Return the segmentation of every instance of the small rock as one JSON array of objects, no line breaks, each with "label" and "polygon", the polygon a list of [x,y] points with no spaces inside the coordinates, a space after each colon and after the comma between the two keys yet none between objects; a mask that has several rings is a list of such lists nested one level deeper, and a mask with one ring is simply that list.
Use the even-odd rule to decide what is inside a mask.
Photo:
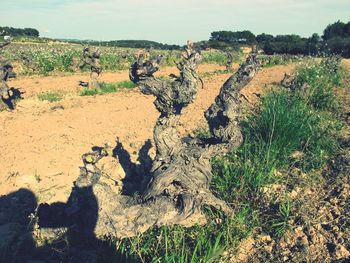
[{"label": "small rock", "polygon": [[270,242],[272,240],[270,236],[268,235],[260,235],[259,238],[261,241]]},{"label": "small rock", "polygon": [[350,252],[342,245],[338,244],[336,248],[336,259],[343,259],[348,258],[346,259],[350,258]]}]

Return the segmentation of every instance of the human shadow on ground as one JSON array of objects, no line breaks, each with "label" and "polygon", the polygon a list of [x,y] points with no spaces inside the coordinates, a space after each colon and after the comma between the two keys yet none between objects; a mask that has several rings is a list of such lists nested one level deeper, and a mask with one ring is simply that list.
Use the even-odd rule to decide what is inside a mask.
[{"label": "human shadow on ground", "polygon": [[26,255],[32,252],[35,247],[34,241],[31,235],[34,223],[32,220],[34,217],[35,210],[37,206],[37,201],[35,195],[30,190],[24,189],[19,189],[19,190],[4,196],[0,196],[0,262],[24,262],[27,260]]},{"label": "human shadow on ground", "polygon": [[[97,238],[94,231],[98,220],[99,213],[98,201],[93,191],[93,186],[79,187],[74,184],[67,202],[58,202],[50,204],[44,203],[38,205],[36,195],[28,189],[20,189],[15,192],[0,197],[0,262],[13,263],[29,262],[33,260],[40,262],[72,262],[77,263],[84,262],[138,262],[137,258],[128,258],[116,251],[115,244],[107,240],[101,240]],[[143,183],[148,181],[139,173],[150,170],[152,161],[148,154],[151,145],[151,141],[146,141],[139,151],[138,163],[133,163],[128,152],[119,141],[113,151],[125,171],[126,176],[122,193],[126,195],[133,194],[141,189]]]},{"label": "human shadow on ground", "polygon": [[[99,240],[96,236],[94,231],[98,220],[99,213],[98,201],[93,191],[93,185],[80,187],[75,183],[73,187],[69,198],[66,203],[59,202],[51,204],[40,204],[37,210],[37,224],[46,236],[52,236],[54,241],[45,246],[53,251],[55,257],[60,256],[60,262],[137,262],[137,258],[128,258],[116,251],[115,246],[111,242],[104,240]],[[139,150],[136,164],[132,162],[130,153],[126,150],[121,142],[117,141],[117,145],[113,150],[113,157],[117,158],[125,173],[121,194],[131,196],[140,191],[148,183],[150,176],[149,172],[152,164],[152,160],[148,153],[152,145],[150,140],[147,140]],[[91,149],[94,151],[100,151],[101,147],[96,146]],[[93,184],[99,181],[100,176],[93,180]],[[60,254],[55,251],[61,251]]]},{"label": "human shadow on ground", "polygon": [[[123,255],[117,252],[115,248],[111,242],[97,239],[94,233],[95,224],[98,218],[98,209],[97,202],[92,191],[91,187],[81,188],[73,187],[71,195],[67,203],[40,204],[37,208],[37,200],[33,192],[27,189],[20,189],[12,193],[0,197],[0,263],[6,263],[47,262],[54,263],[65,262],[69,263],[122,262],[138,262],[133,258],[127,258]],[[46,241],[40,237],[40,233],[45,233]],[[37,210],[38,223],[35,219]],[[40,227],[40,231],[35,228]]]}]

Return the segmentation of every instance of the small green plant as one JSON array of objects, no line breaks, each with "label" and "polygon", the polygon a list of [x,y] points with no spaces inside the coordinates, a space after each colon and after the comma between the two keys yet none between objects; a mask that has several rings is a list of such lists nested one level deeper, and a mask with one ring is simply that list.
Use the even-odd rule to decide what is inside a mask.
[{"label": "small green plant", "polygon": [[41,180],[41,178],[39,174],[35,173],[34,177],[37,183],[39,183]]},{"label": "small green plant", "polygon": [[287,230],[291,228],[289,221],[291,217],[293,203],[292,202],[289,198],[285,198],[285,199],[278,203],[272,206],[272,208],[276,210],[269,214],[270,218],[265,219],[266,221],[264,225],[266,227],[266,231],[272,236],[276,238],[280,238],[283,237]]},{"label": "small green plant", "polygon": [[39,69],[40,67],[40,73],[46,76],[52,71],[54,70],[54,65],[50,59],[45,56],[40,56],[38,59]]},{"label": "small green plant", "polygon": [[122,89],[132,89],[136,86],[135,85],[133,82],[129,81],[121,81],[123,82],[113,83],[103,83],[105,82],[100,83],[100,88],[98,89],[84,89],[84,90],[80,92],[80,96],[89,96],[100,95],[117,92],[118,91]]},{"label": "small green plant", "polygon": [[53,102],[59,101],[63,99],[63,95],[62,92],[50,91],[46,92],[45,92],[38,95],[38,99],[42,101],[46,101]]},{"label": "small green plant", "polygon": [[78,94],[81,96],[93,96],[101,94],[99,93],[101,92],[97,89],[87,89],[87,88],[83,90]]},{"label": "small green plant", "polygon": [[209,138],[211,135],[209,129],[206,127],[199,127],[194,131],[194,135],[199,138],[202,139]]}]

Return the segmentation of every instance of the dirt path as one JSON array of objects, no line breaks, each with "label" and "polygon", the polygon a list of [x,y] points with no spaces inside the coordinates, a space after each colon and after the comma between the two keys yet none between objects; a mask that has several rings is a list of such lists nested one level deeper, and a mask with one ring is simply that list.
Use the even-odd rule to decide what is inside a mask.
[{"label": "dirt path", "polygon": [[[1,162],[0,177],[0,195],[14,191],[22,187],[31,189],[38,197],[40,201],[50,202],[61,201],[65,202],[70,193],[73,181],[77,178],[82,154],[88,152],[92,146],[101,146],[108,142],[114,147],[117,136],[131,154],[138,152],[145,141],[152,138],[152,130],[159,113],[154,108],[152,97],[143,95],[137,90],[120,92],[97,97],[81,97],[76,94],[78,80],[89,77],[85,75],[80,75],[57,77],[34,77],[19,79],[11,82],[12,86],[25,88],[27,98],[21,101],[14,112],[0,112],[0,158]],[[199,126],[204,126],[203,113],[213,101],[221,86],[229,75],[222,74],[204,78],[204,88],[199,90],[197,101],[187,108],[182,119],[180,129],[182,133],[187,133]],[[249,100],[254,98],[254,93],[260,93],[266,85],[272,84],[281,80],[285,72],[291,72],[295,66],[278,66],[273,68],[263,69],[249,86],[242,91]],[[68,92],[62,101],[54,103],[39,101],[35,95],[48,90],[64,90]],[[101,81],[116,82],[128,79],[128,71],[123,71],[116,73],[106,73],[101,77]],[[215,65],[202,65],[199,72],[209,72],[223,68]],[[177,73],[176,68],[167,68],[159,74]]]}]

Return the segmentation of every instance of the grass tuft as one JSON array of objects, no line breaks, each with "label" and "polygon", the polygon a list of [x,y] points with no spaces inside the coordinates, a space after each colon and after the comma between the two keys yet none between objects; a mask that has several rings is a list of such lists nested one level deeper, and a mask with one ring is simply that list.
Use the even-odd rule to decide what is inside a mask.
[{"label": "grass tuft", "polygon": [[100,88],[98,89],[85,89],[82,91],[81,91],[79,95],[82,96],[88,96],[103,95],[105,94],[117,92],[122,89],[132,89],[137,86],[132,82],[130,81],[121,81],[123,82],[113,83],[103,83],[105,82],[100,83]]},{"label": "grass tuft", "polygon": [[62,92],[50,91],[46,92],[43,93],[39,94],[38,95],[38,99],[42,101],[46,101],[53,102],[59,101],[63,99],[63,95]]}]

